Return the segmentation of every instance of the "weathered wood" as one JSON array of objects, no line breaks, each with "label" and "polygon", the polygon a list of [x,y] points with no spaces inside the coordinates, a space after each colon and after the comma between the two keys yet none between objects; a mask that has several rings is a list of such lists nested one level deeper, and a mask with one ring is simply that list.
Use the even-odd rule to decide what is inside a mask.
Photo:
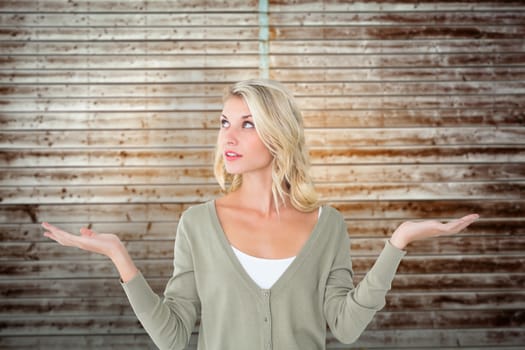
[{"label": "weathered wood", "polygon": [[[176,27],[203,26],[209,27],[224,26],[258,26],[258,17],[256,13],[214,13],[209,11],[202,13],[149,13],[145,12],[137,13],[120,13],[116,14],[106,13],[63,13],[59,14],[55,13],[24,13],[0,14],[0,22],[3,27],[25,26],[38,27],[61,27],[65,26],[72,27],[130,27],[139,26],[144,29],[153,26]],[[519,22],[519,14],[504,13],[497,16],[485,16],[479,15],[476,17],[470,16],[462,16],[463,20],[470,20],[475,22],[481,18],[485,21],[503,21],[507,24],[513,24],[517,18]],[[181,5],[177,1],[177,7]],[[151,1],[146,4],[151,5]]]},{"label": "weathered wood", "polygon": [[219,68],[229,69],[236,68],[250,68],[257,67],[259,58],[258,55],[218,55],[211,61],[208,56],[203,54],[199,55],[195,54],[191,55],[135,55],[131,56],[125,55],[102,55],[80,56],[51,55],[39,56],[0,56],[0,67],[7,69],[15,69],[19,70],[30,69],[36,69],[44,65],[48,69],[91,69],[95,70],[100,69],[118,69],[123,66],[128,68],[145,69],[162,69],[195,68],[203,67],[216,69]]},{"label": "weathered wood", "polygon": [[[410,245],[410,256],[447,255],[460,254],[464,256],[487,254],[518,254],[525,251],[525,236],[507,236],[485,237],[481,238],[477,236],[459,236],[427,242],[417,242]],[[76,249],[66,249],[54,243],[48,241],[37,243],[33,242],[21,243],[3,243],[4,254],[0,257],[0,261],[34,261],[57,260],[72,260],[76,258],[88,260],[101,260],[101,255],[80,251]],[[139,259],[160,259],[173,258],[174,233],[171,240],[137,241],[125,242],[126,247],[133,257]],[[385,239],[357,238],[352,238],[350,249],[354,257],[362,256],[379,255],[385,244]]]},{"label": "weathered wood", "polygon": [[520,11],[515,12],[495,11],[489,11],[485,12],[477,11],[445,11],[419,12],[415,11],[397,12],[389,12],[383,6],[382,11],[376,12],[360,12],[356,11],[348,12],[301,12],[287,13],[273,12],[269,14],[269,22],[271,26],[320,26],[329,24],[331,26],[342,26],[354,23],[371,26],[379,25],[383,26],[392,25],[400,26],[405,25],[445,26],[456,25],[499,25],[503,26],[516,25],[522,25],[525,21],[525,14]]},{"label": "weathered wood", "polygon": [[[142,40],[132,41],[122,41],[118,42],[112,41],[71,42],[37,41],[8,41],[0,42],[0,52],[7,54],[18,54],[43,55],[47,54],[94,55],[106,54],[110,52],[118,53],[123,55],[146,54],[201,54],[205,52],[212,55],[219,54],[230,54],[234,53],[243,54],[258,54],[258,42],[254,41],[237,41],[230,37],[231,40],[225,41],[203,40],[165,41],[146,41]],[[518,47],[519,43],[513,43],[509,39],[506,51],[519,51]],[[502,42],[498,41],[498,45],[506,45]],[[490,46],[490,42],[486,44]]]},{"label": "weathered wood", "polygon": [[481,350],[488,346],[492,346],[498,349],[511,350],[516,350],[516,346],[521,346],[525,341],[525,330],[518,328],[466,329],[424,329],[420,328],[411,330],[366,330],[358,340],[351,346],[341,344],[330,334],[328,335],[327,348],[334,349],[347,349],[376,348],[391,349],[400,348],[405,349],[410,347],[431,348],[444,350],[457,349],[458,345],[461,349],[474,350]]},{"label": "weathered wood", "polygon": [[[521,254],[491,255],[483,255],[449,256],[445,255],[435,256],[431,259],[427,257],[413,256],[405,257],[398,270],[398,274],[431,274],[454,273],[470,274],[477,273],[500,273],[504,274],[521,272],[521,268],[525,262],[525,256]],[[45,278],[90,278],[95,277],[118,278],[117,272],[108,259],[100,260],[81,260],[77,259],[67,260],[57,261],[8,261],[0,264],[0,277],[13,279],[34,277]],[[136,259],[137,267],[146,275],[152,277],[170,277],[172,270],[172,259],[166,259]],[[365,257],[359,256],[353,258],[353,268],[356,273],[362,274],[369,271],[375,261],[375,257]],[[75,264],[70,263],[75,260]]]},{"label": "weathered wood", "polygon": [[[522,145],[525,137],[525,130],[520,128],[488,127],[481,128],[463,128],[459,130],[455,128],[406,128],[388,129],[378,128],[310,129],[305,131],[306,142],[311,147],[399,146],[416,145],[449,145],[494,144]],[[214,147],[217,142],[218,128],[210,130],[123,130],[117,133],[113,130],[83,131],[70,130],[66,131],[18,131],[0,132],[0,147],[13,149],[22,148],[41,148],[45,147],[68,148],[76,148],[157,147]]]},{"label": "weathered wood", "polygon": [[[133,311],[126,297],[123,295],[119,297],[106,297],[102,298],[88,297],[79,298],[74,296],[62,299],[45,297],[17,299],[3,298],[0,302],[0,307],[3,311],[3,316],[24,317],[38,316],[40,314],[45,314],[49,317],[69,317],[77,315],[88,315],[94,318],[107,315],[116,315],[133,316]],[[525,301],[525,292],[506,292],[462,293],[439,293],[402,295],[393,293],[388,296],[386,301],[387,305],[384,310],[390,312],[417,311],[454,310],[480,310],[496,306],[500,310],[510,310],[519,309]]]},{"label": "weathered wood", "polygon": [[[258,37],[258,28],[254,26],[250,27],[242,27],[222,26],[213,28],[203,26],[199,27],[152,27],[148,28],[147,35],[142,27],[128,27],[124,28],[118,27],[58,27],[54,28],[50,27],[0,27],[0,41],[23,40],[29,40],[36,37],[40,40],[57,41],[115,41],[130,40],[134,41],[147,39],[150,40],[229,40],[234,37],[237,40],[256,40]],[[501,32],[496,38],[505,38],[505,30],[501,30]],[[493,31],[497,31],[494,27]]]},{"label": "weathered wood", "polygon": [[178,12],[198,12],[207,11],[212,12],[217,11],[223,13],[256,11],[257,5],[256,0],[230,0],[222,2],[218,1],[171,0],[155,1],[133,0],[128,0],[124,2],[118,0],[92,1],[88,2],[75,0],[76,1],[64,0],[47,0],[39,4],[37,9],[34,8],[34,1],[30,0],[5,0],[1,2],[0,10],[4,12],[26,12],[30,9],[40,12],[56,12],[60,13],[77,12],[102,12],[117,13],[121,12],[130,13],[142,13],[166,11],[168,9]]},{"label": "weathered wood", "polygon": [[[442,39],[475,39],[479,38],[496,39],[512,39],[525,34],[525,26],[522,24],[512,26],[484,26],[480,25],[466,26],[421,27],[415,26],[397,26],[393,27],[369,26],[342,26],[332,27],[328,26],[308,27],[272,27],[270,37],[273,40],[293,40],[304,39],[302,40],[327,38],[343,40],[347,39],[373,40],[377,39],[386,40],[421,40],[426,39],[431,40]],[[14,31],[15,35],[23,38],[29,34],[25,31]]]},{"label": "weathered wood", "polygon": [[[47,1],[0,1],[0,250],[0,310],[0,348],[36,349],[155,349],[133,314],[111,262],[101,256],[59,246],[42,235],[41,221],[48,221],[75,233],[83,226],[120,236],[155,291],[161,294],[173,268],[173,243],[180,214],[189,206],[220,195],[211,170],[224,88],[235,81],[267,75],[284,82],[295,95],[304,115],[313,176],[323,201],[339,209],[346,219],[356,283],[362,280],[392,232],[404,220],[438,219],[444,221],[476,211],[482,218],[459,235],[412,243],[387,296],[387,305],[355,344],[342,346],[329,332],[326,349],[374,348],[379,349],[516,349],[525,344],[524,293],[525,231],[524,218],[525,142],[525,76],[524,5],[522,1],[390,1],[269,1],[267,17],[256,1],[51,0]],[[197,333],[193,334],[189,349],[196,349]]]},{"label": "weathered wood", "polygon": [[[460,99],[456,96],[389,96],[385,97],[381,96],[327,97],[298,97],[297,102],[302,109],[337,109],[341,110],[348,109],[401,109],[409,104],[414,108],[426,109],[476,108],[523,108],[525,104],[522,93],[514,95],[466,95]],[[48,98],[44,97],[36,99],[26,99],[0,100],[0,111],[5,112],[51,111],[55,112],[64,111],[88,110],[94,112],[98,111],[123,110],[131,111],[160,110],[195,110],[201,108],[208,110],[220,110],[222,106],[222,97],[178,97],[170,98],[166,97],[138,98],[76,98],[72,99],[64,98]]]},{"label": "weathered wood", "polygon": [[[451,273],[397,275],[393,280],[392,291],[388,294],[388,298],[398,295],[405,295],[409,298],[412,293],[440,293],[444,294],[459,293],[503,293],[522,292],[525,281],[525,274],[518,272],[510,274],[487,273],[483,274],[457,274]],[[61,278],[51,279],[43,279],[23,278],[0,280],[0,296],[7,298],[42,298],[46,297],[67,298],[75,297],[84,298],[124,297],[124,293],[118,279],[112,276],[111,278],[98,277],[84,278],[73,277],[66,279]],[[148,282],[156,293],[162,294],[170,275],[162,277],[156,277],[146,276]],[[362,272],[354,274],[354,283],[357,284],[364,277]]]},{"label": "weathered wood", "polygon": [[[115,222],[173,222],[179,219],[181,212],[194,203],[175,203],[129,203],[107,204],[100,203],[92,204],[61,205],[57,204],[52,205],[36,204],[9,205],[3,204],[0,208],[0,222],[7,222],[16,224],[29,223],[38,223],[44,221],[59,223],[75,223],[86,224],[96,222],[100,223]],[[473,212],[478,213],[485,219],[495,218],[499,220],[513,221],[517,218],[523,218],[525,213],[525,206],[523,200],[487,200],[482,201],[476,200],[465,200],[435,201],[427,200],[419,201],[409,200],[387,201],[375,201],[325,202],[340,211],[347,220],[400,220],[430,218],[449,219]],[[513,226],[512,232],[521,232],[519,228],[523,221],[516,219],[517,228]]]},{"label": "weathered wood", "polygon": [[[51,169],[47,168],[29,169],[15,168],[5,172],[0,172],[0,185],[5,186],[39,186],[102,185],[121,185],[144,184],[160,185],[167,184],[216,184],[211,164],[210,166],[183,167],[109,167],[96,169],[83,167]],[[311,168],[313,180],[317,183],[348,182],[359,183],[373,183],[390,182],[394,179],[400,183],[425,182],[437,182],[496,181],[505,180],[510,181],[525,178],[525,166],[518,164],[505,164],[496,166],[487,164],[444,164],[437,167],[432,164],[386,165],[316,165]]]},{"label": "weathered wood", "polygon": [[[271,41],[269,44],[269,51],[273,54],[361,54],[365,53],[372,54],[406,54],[409,52],[417,54],[428,53],[426,54],[449,53],[472,53],[517,52],[523,51],[525,43],[520,39],[491,39],[481,38],[476,40],[466,39],[444,40],[435,39],[421,40],[416,41],[412,40],[361,40],[357,39],[347,40],[332,40],[330,37],[323,40],[293,40]],[[6,50],[10,53],[9,48],[15,46],[16,42],[4,43]],[[28,50],[34,51],[30,43],[26,43],[21,50],[28,48]],[[42,50],[46,48],[42,42]],[[41,51],[43,54],[47,51]]]},{"label": "weathered wood", "polygon": [[[482,81],[480,82],[426,82],[368,83],[364,82],[306,83],[291,83],[285,85],[297,96],[344,96],[349,99],[357,96],[398,95],[429,95],[438,96],[451,94],[474,95],[497,94],[525,94],[525,84],[521,81]],[[30,84],[6,86],[0,88],[0,92],[7,94],[12,97],[29,98],[40,98],[47,97],[58,98],[121,97],[121,96],[142,98],[147,97],[171,97],[208,96],[221,97],[226,90],[227,84],[156,84],[153,82],[129,85],[115,84],[100,84],[96,85],[76,84],[64,84],[42,85]],[[16,60],[10,64],[19,65]],[[429,111],[420,111],[422,114]]]},{"label": "weathered wood", "polygon": [[[345,128],[378,127],[452,127],[521,126],[525,125],[525,110],[518,108],[499,109],[487,108],[479,108],[474,110],[468,109],[393,109],[371,110],[307,110],[303,112],[304,121],[307,128]],[[124,129],[202,129],[217,128],[220,110],[204,111],[172,111],[112,111],[88,112],[82,111],[64,112],[0,112],[0,124],[3,130],[39,130],[60,129],[65,130],[84,129],[106,129],[112,125],[118,125]],[[4,90],[10,92],[16,88],[6,88]],[[194,96],[201,94],[189,92]],[[74,86],[69,87],[74,90]]]},{"label": "weathered wood", "polygon": [[[22,350],[25,349],[29,350],[37,348],[43,350],[56,350],[57,348],[64,349],[72,348],[80,350],[102,349],[113,350],[128,350],[133,348],[148,349],[154,350],[158,349],[148,335],[144,333],[122,335],[114,334],[75,335],[37,336],[28,334],[23,336],[4,336],[0,338],[0,346],[12,349]],[[193,339],[193,345],[197,341]]]},{"label": "weathered wood", "polygon": [[[270,73],[270,78],[284,82],[308,82],[313,80],[317,80],[333,82],[384,81],[473,81],[500,80],[507,80],[514,81],[523,80],[525,76],[525,68],[517,66],[513,67],[449,67],[445,66],[433,68],[424,67],[408,68],[384,68],[380,67],[370,68],[342,68],[338,67],[330,69],[322,68],[311,68],[305,67],[301,69],[288,68],[272,69]],[[0,77],[7,80],[24,82],[24,76],[14,73],[0,73]],[[30,72],[33,76],[37,75],[44,81],[48,80],[53,81],[53,78],[46,78],[46,73],[42,78],[38,72]],[[29,80],[31,83],[35,80]]]},{"label": "weathered wood", "polygon": [[[213,161],[213,149],[187,149],[179,148],[152,150],[144,149],[78,150],[74,149],[48,150],[0,150],[0,165],[13,167],[62,166],[155,166],[210,166]],[[507,146],[441,147],[392,147],[388,148],[372,147],[354,147],[350,150],[334,148],[312,148],[310,152],[313,164],[374,164],[383,163],[420,164],[451,163],[456,164],[468,162],[475,163],[501,163],[510,162],[523,163],[525,159],[525,148],[520,145],[512,147]]]},{"label": "weathered wood", "polygon": [[[408,12],[445,11],[465,11],[472,8],[466,6],[464,2],[455,0],[449,1],[428,1],[408,0],[401,2],[394,2],[387,0],[361,1],[348,2],[323,0],[324,1],[300,0],[296,0],[292,2],[273,0],[270,0],[272,12],[325,12],[364,11],[399,12],[397,11]],[[522,2],[514,0],[502,2],[498,1],[483,0],[476,2],[476,11],[499,10],[523,10]]]},{"label": "weathered wood", "polygon": [[[221,193],[218,185],[201,185],[148,185],[116,186],[102,185],[95,188],[82,186],[16,187],[0,187],[0,203],[11,204],[41,204],[106,203],[155,203],[204,202],[217,197]],[[381,201],[404,200],[461,200],[467,196],[472,200],[487,200],[522,199],[522,194],[525,189],[525,180],[514,182],[493,182],[435,183],[407,184],[391,183],[351,185],[347,184],[321,184],[317,186],[317,190],[322,198],[329,201],[357,201],[376,200]]]},{"label": "weathered wood", "polygon": [[[48,69],[68,69],[72,70],[81,69],[118,69],[124,65],[129,68],[144,69],[168,69],[204,67],[209,68],[249,68],[258,66],[259,55],[244,55],[238,54],[234,56],[226,55],[217,56],[211,61],[207,55],[193,55],[106,55],[78,56],[55,55],[31,56],[0,56],[0,67],[6,69],[33,70],[44,65]],[[327,55],[273,55],[270,62],[274,68],[301,67],[354,67],[362,68],[379,67],[385,68],[396,67],[442,67],[497,66],[522,65],[525,61],[525,54],[519,53],[477,54],[468,53],[464,54],[448,54],[429,54],[392,55]]]},{"label": "weathered wood", "polygon": [[[525,323],[522,312],[511,310],[486,310],[482,311],[472,310],[460,312],[450,311],[411,312],[401,313],[380,312],[374,318],[367,329],[371,330],[384,329],[410,329],[418,326],[422,328],[447,328],[451,326],[465,329],[486,327],[496,323],[502,327],[522,327]],[[40,334],[56,335],[61,334],[77,335],[82,334],[92,334],[96,332],[128,334],[140,334],[142,329],[135,316],[98,316],[95,323],[89,316],[71,317],[49,318],[44,320],[33,318],[27,318],[24,322],[18,318],[0,319],[0,335],[5,336],[14,336],[30,333],[32,329],[38,329]],[[468,324],[464,322],[470,320]]]},{"label": "weathered wood", "polygon": [[[221,82],[232,83],[239,80],[248,79],[258,76],[258,69],[243,69],[239,68],[235,69],[185,69],[155,70],[142,70],[122,68],[118,70],[93,70],[89,71],[85,70],[72,71],[58,70],[29,70],[20,72],[15,70],[9,71],[8,70],[0,71],[0,80],[11,83],[34,83],[38,81],[42,83],[63,83],[66,81],[70,83],[89,83],[93,84],[100,83],[127,83],[131,84],[149,82],[163,83],[170,82],[168,83],[178,82],[182,83],[207,81],[212,82]],[[508,73],[508,69],[505,68],[501,75]],[[515,73],[520,74],[517,70]]]},{"label": "weathered wood", "polygon": [[[153,221],[119,222],[120,216],[115,214],[115,222],[99,222],[93,219],[83,217],[80,212],[72,217],[76,222],[59,222],[60,227],[69,232],[78,233],[81,227],[88,226],[96,232],[116,232],[123,241],[131,241],[170,240],[174,239],[177,223],[176,217],[171,221]],[[518,236],[525,236],[525,224],[523,220],[516,219],[512,220],[502,218],[492,219],[483,218],[467,229],[459,237],[460,241],[464,235],[469,238],[476,237],[483,242],[486,235],[489,239],[502,240],[506,242],[512,242],[511,237]],[[402,218],[392,219],[377,219],[365,219],[347,220],[348,233],[353,243],[357,239],[388,238],[403,220]],[[36,242],[49,241],[43,235],[43,230],[38,223],[20,223],[18,224],[0,224],[0,241],[7,242]],[[425,245],[430,243],[419,242],[413,245]],[[374,210],[374,204],[369,204],[370,210]],[[518,249],[516,246],[509,249]],[[105,205],[110,211],[109,206]]]}]

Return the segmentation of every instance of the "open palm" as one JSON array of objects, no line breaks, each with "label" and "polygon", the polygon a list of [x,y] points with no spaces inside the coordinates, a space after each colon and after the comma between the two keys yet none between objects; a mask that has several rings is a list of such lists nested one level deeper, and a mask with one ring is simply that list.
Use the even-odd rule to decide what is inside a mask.
[{"label": "open palm", "polygon": [[392,244],[400,248],[403,248],[411,242],[424,239],[440,236],[456,234],[464,229],[480,217],[478,214],[470,214],[458,219],[445,223],[440,222],[436,220],[429,220],[416,222],[412,221],[403,222],[394,232],[391,239]]},{"label": "open palm", "polygon": [[114,234],[97,233],[87,228],[82,228],[80,231],[81,235],[75,235],[62,230],[48,223],[43,223],[42,226],[47,230],[43,235],[55,241],[64,246],[76,247],[84,250],[101,254],[111,257],[111,253],[114,252],[117,247],[122,244],[119,238]]}]

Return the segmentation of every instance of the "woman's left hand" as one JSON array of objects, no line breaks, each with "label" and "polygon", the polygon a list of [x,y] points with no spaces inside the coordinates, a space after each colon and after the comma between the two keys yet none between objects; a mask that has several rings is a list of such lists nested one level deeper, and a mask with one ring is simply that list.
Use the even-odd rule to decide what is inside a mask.
[{"label": "woman's left hand", "polygon": [[436,220],[431,220],[418,222],[410,221],[404,222],[395,230],[390,239],[391,244],[400,249],[404,249],[411,242],[439,236],[456,234],[461,231],[479,218],[479,214],[471,214],[446,223],[442,223]]}]

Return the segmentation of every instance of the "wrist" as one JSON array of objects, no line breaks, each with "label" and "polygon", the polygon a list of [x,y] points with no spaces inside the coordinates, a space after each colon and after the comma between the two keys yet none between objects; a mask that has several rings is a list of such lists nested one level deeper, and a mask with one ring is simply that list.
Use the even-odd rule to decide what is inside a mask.
[{"label": "wrist", "polygon": [[390,239],[390,243],[395,247],[401,250],[404,250],[406,247],[408,243],[400,237],[401,236],[395,233],[397,232],[394,232]]},{"label": "wrist", "polygon": [[132,279],[138,273],[138,269],[136,267],[127,250],[123,244],[119,244],[121,245],[117,246],[110,257],[110,258],[118,271],[122,282],[127,282]]}]

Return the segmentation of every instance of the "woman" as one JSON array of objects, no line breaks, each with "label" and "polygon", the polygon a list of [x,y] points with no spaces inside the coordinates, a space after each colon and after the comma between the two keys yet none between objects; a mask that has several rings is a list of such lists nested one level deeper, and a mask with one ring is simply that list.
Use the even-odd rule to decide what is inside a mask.
[{"label": "woman", "polygon": [[136,267],[119,238],[112,234],[98,234],[86,228],[81,229],[81,236],[70,234],[44,222],[45,235],[63,245],[76,247],[109,256],[119,272],[123,287],[137,316],[157,346],[162,349],[183,349],[187,344],[197,319],[201,318],[198,349],[325,349],[326,323],[336,338],[346,343],[355,341],[373,317],[385,304],[385,297],[407,244],[413,241],[441,235],[457,233],[477,219],[476,213],[445,224],[434,221],[405,222],[396,229],[372,268],[358,286],[353,286],[347,227],[340,213],[328,206],[320,206],[308,172],[309,162],[305,148],[302,118],[291,94],[280,83],[264,80],[250,80],[235,84],[228,92],[221,115],[215,162],[215,175],[226,195],[189,209],[181,217],[177,230],[173,276],[168,282],[163,299],[154,293]]}]

